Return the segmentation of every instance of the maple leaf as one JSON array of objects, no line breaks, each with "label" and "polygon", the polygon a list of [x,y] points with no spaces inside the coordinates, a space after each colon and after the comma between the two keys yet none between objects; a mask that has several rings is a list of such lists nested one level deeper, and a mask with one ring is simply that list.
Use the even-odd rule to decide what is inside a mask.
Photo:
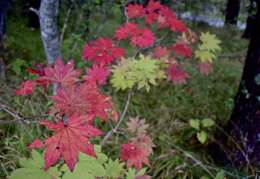
[{"label": "maple leaf", "polygon": [[159,16],[158,11],[160,11],[160,10],[162,6],[160,3],[160,2],[152,0],[150,0],[145,9],[146,10],[145,21],[146,23],[150,25],[157,20],[158,16]]},{"label": "maple leaf", "polygon": [[174,32],[179,32],[184,33],[188,31],[188,29],[182,21],[176,18],[172,19],[171,18],[170,25],[170,29]]},{"label": "maple leaf", "polygon": [[153,54],[154,57],[159,59],[165,57],[166,59],[169,55],[169,50],[165,47],[158,46],[154,49]]},{"label": "maple leaf", "polygon": [[129,61],[124,59],[122,59],[118,64],[113,66],[111,72],[112,70],[112,75],[111,82],[113,86],[114,87],[118,90],[122,89],[123,90],[127,89],[128,88],[132,88],[134,86],[135,82],[129,70]]},{"label": "maple leaf", "polygon": [[213,69],[212,68],[212,64],[210,63],[199,63],[198,66],[200,73],[207,76],[208,75],[211,73]]},{"label": "maple leaf", "polygon": [[126,8],[126,13],[129,18],[133,18],[142,17],[145,15],[145,10],[142,5],[138,4],[129,4]]},{"label": "maple leaf", "polygon": [[107,84],[106,83],[108,75],[109,77],[110,72],[108,68],[109,67],[102,66],[95,64],[91,67],[91,68],[87,70],[87,75],[84,76],[84,80],[85,80],[90,83],[93,82],[99,85]]},{"label": "maple leaf", "polygon": [[36,85],[35,81],[31,80],[26,80],[28,81],[23,82],[19,88],[20,89],[15,90],[15,95],[25,95],[32,94],[34,90]]},{"label": "maple leaf", "polygon": [[113,66],[112,73],[112,77],[111,81],[113,86],[118,90],[124,90],[128,88],[132,88],[135,85],[137,85],[138,89],[145,88],[147,92],[148,91],[150,90],[150,85],[156,85],[156,80],[162,79],[165,77],[164,72],[160,67],[161,63],[157,60],[150,58],[152,57],[140,55],[138,59],[130,59],[124,60],[124,59],[117,65]]},{"label": "maple leaf", "polygon": [[195,51],[195,57],[200,60],[201,63],[212,63],[214,58],[217,56],[213,53],[207,50],[199,50],[201,49]]},{"label": "maple leaf", "polygon": [[112,115],[116,113],[113,106],[111,101],[110,98],[105,96],[100,93],[97,87],[94,83],[86,83],[86,82],[78,85],[74,85],[67,88],[61,88],[57,89],[57,93],[56,95],[51,97],[54,103],[54,108],[60,110],[58,111],[62,114],[67,114],[65,115],[72,116],[73,114],[82,115],[90,115],[95,117],[99,117],[104,120],[107,120],[111,112]]},{"label": "maple leaf", "polygon": [[81,152],[91,156],[95,156],[93,145],[89,143],[89,138],[99,136],[103,133],[100,130],[95,128],[87,122],[86,116],[71,116],[66,123],[62,121],[57,123],[53,123],[49,121],[42,121],[41,124],[45,126],[54,132],[53,136],[46,139],[43,143],[43,147],[45,148],[44,157],[45,162],[44,166],[45,170],[46,170],[57,162],[61,158],[63,158],[65,162],[72,172],[78,160],[78,156],[79,152]]},{"label": "maple leaf", "polygon": [[35,74],[39,76],[44,76],[45,72],[44,74],[44,69],[45,65],[41,64],[36,64],[34,68],[27,68],[26,71],[31,74]]},{"label": "maple leaf", "polygon": [[125,123],[127,124],[127,128],[126,130],[132,134],[137,134],[135,135],[139,136],[143,134],[146,134],[147,132],[147,128],[150,126],[147,124],[145,124],[145,119],[141,119],[138,117],[134,117],[136,118],[131,118],[130,117],[129,122]]},{"label": "maple leaf", "polygon": [[120,154],[120,156],[121,160],[126,161],[127,166],[129,169],[132,165],[133,166],[138,170],[140,170],[141,169],[143,164],[149,165],[149,162],[148,157],[151,155],[152,151],[153,144],[152,141],[149,136],[143,135],[136,138],[132,138],[129,143],[121,145]]},{"label": "maple leaf", "polygon": [[154,34],[149,29],[145,28],[141,29],[137,29],[134,31],[133,31],[131,35],[132,35],[130,40],[132,45],[135,46],[142,48],[144,48],[152,46],[154,44],[155,38]]},{"label": "maple leaf", "polygon": [[202,33],[200,37],[200,39],[202,43],[199,47],[201,50],[208,50],[214,52],[221,50],[220,45],[219,47],[220,43],[220,39],[219,41],[214,34],[211,34],[208,32],[204,33]]},{"label": "maple leaf", "polygon": [[192,55],[192,50],[186,43],[180,42],[176,42],[173,46],[172,48],[176,54],[177,55],[182,56],[186,58],[190,58]]},{"label": "maple leaf", "polygon": [[28,147],[30,149],[34,149],[41,148],[45,145],[44,144],[41,140],[37,139],[33,141]]},{"label": "maple leaf", "polygon": [[115,35],[114,35],[117,40],[122,40],[127,39],[137,28],[138,30],[137,24],[129,22],[125,23],[125,24],[121,26],[116,29]]},{"label": "maple leaf", "polygon": [[179,67],[175,64],[173,64],[169,66],[168,69],[168,80],[173,82],[175,84],[185,84],[187,81],[187,79],[189,76],[186,72],[178,68]]},{"label": "maple leaf", "polygon": [[83,57],[84,59],[88,59],[92,61],[97,64],[103,65],[107,65],[111,63],[116,59],[119,59],[124,56],[125,53],[123,48],[119,48],[115,47],[111,39],[105,38],[98,38],[98,39],[89,43],[84,46],[83,53]]},{"label": "maple leaf", "polygon": [[61,86],[69,86],[73,84],[78,81],[78,78],[81,72],[79,71],[81,70],[74,70],[74,64],[73,60],[71,60],[66,64],[63,63],[61,59],[57,59],[55,62],[54,67],[45,67],[44,70],[44,75],[39,78],[39,80],[48,81],[59,84]]}]

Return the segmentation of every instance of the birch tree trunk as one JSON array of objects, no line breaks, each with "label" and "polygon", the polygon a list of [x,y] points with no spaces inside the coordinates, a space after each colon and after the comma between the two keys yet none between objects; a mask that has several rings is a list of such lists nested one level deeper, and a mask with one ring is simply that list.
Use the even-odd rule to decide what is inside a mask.
[{"label": "birch tree trunk", "polygon": [[57,58],[61,57],[60,47],[59,38],[59,34],[57,24],[57,17],[58,13],[59,1],[57,0],[41,0],[41,4],[39,14],[40,19],[40,23],[41,35],[48,63],[53,64]]}]

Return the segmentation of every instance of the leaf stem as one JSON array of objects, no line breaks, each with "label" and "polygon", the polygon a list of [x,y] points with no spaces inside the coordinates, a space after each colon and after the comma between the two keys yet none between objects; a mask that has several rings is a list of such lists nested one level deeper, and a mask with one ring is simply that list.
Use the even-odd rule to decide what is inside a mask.
[{"label": "leaf stem", "polygon": [[101,146],[105,145],[105,144],[110,137],[115,133],[116,133],[121,124],[125,118],[125,116],[128,110],[132,94],[132,90],[130,89],[129,93],[128,91],[128,96],[126,101],[124,109],[121,115],[120,114],[120,118],[118,122],[115,127],[110,130],[103,139],[100,144]]}]

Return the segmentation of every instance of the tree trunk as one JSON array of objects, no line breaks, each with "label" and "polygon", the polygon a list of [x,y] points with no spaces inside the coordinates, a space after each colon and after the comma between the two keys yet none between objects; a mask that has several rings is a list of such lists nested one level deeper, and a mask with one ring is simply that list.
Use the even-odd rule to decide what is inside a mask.
[{"label": "tree trunk", "polygon": [[4,54],[5,51],[4,46],[4,37],[6,29],[6,15],[8,7],[10,3],[10,0],[0,0],[0,81],[4,79],[5,79],[5,71]]},{"label": "tree trunk", "polygon": [[236,25],[237,23],[238,18],[240,9],[240,0],[228,0],[226,11],[226,16],[225,23],[227,24]]},{"label": "tree trunk", "polygon": [[56,59],[61,57],[59,38],[59,34],[57,24],[57,20],[59,1],[57,0],[42,0],[39,13],[40,21],[41,35],[44,46],[46,56],[49,64],[53,64],[54,63]]},{"label": "tree trunk", "polygon": [[41,0],[27,0],[27,5],[26,3],[27,8],[25,9],[27,9],[28,21],[28,26],[31,28],[39,28],[40,26],[39,21],[39,17],[36,13],[29,9],[39,9],[40,7]]},{"label": "tree trunk", "polygon": [[229,128],[232,134],[232,135],[241,146],[240,150],[236,149],[234,155],[234,159],[236,159],[236,162],[243,165],[246,164],[260,165],[260,0],[256,0],[257,5],[256,8],[257,12],[255,16],[254,25],[251,34],[250,43],[242,77],[237,95],[235,101],[235,106],[232,113],[229,125]]}]

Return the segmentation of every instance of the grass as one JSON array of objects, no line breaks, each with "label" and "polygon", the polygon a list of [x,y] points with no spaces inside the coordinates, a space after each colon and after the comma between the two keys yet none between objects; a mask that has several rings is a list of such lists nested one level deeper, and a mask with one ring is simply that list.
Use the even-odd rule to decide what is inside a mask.
[{"label": "grass", "polygon": [[[188,84],[179,86],[167,83],[164,83],[157,87],[152,88],[150,94],[143,91],[134,93],[127,116],[139,116],[146,119],[150,126],[150,133],[156,145],[154,154],[151,158],[151,165],[150,174],[155,178],[181,178],[185,176],[199,178],[203,176],[207,177],[211,174],[205,169],[209,169],[214,175],[220,170],[207,153],[207,143],[204,145],[199,144],[194,135],[194,131],[189,127],[188,120],[196,118],[202,119],[209,117],[215,120],[218,126],[223,127],[228,120],[233,107],[233,99],[236,93],[242,70],[243,65],[240,59],[243,59],[246,52],[247,43],[240,39],[241,33],[233,29],[215,29],[201,25],[192,28],[198,32],[203,31],[209,31],[216,34],[222,41],[222,52],[218,59],[214,62],[214,72],[206,77],[198,73],[194,66],[187,66],[190,76]],[[28,151],[26,147],[35,137],[42,137],[42,130],[37,123],[29,124],[19,124],[0,126],[0,178],[9,174],[9,172],[16,168],[19,157],[28,156]],[[32,30],[26,27],[25,21],[15,21],[12,18],[8,23],[8,35],[7,46],[9,50],[10,56],[7,63],[11,63],[18,58],[26,60],[30,64],[43,62],[44,54],[38,30]],[[34,117],[44,114],[47,110],[48,104],[45,96],[40,92],[30,97],[15,97],[11,94],[23,77],[24,73],[19,76],[9,69],[8,74],[8,78],[6,82],[1,82],[0,93],[0,99],[17,112],[23,116]],[[112,91],[113,100],[117,106],[122,106],[126,97],[126,93]],[[0,110],[0,120],[10,120],[13,118]],[[209,133],[211,137],[220,131],[216,129]],[[106,152],[113,154],[116,151],[106,150]],[[79,58],[80,54],[76,54]]]}]

